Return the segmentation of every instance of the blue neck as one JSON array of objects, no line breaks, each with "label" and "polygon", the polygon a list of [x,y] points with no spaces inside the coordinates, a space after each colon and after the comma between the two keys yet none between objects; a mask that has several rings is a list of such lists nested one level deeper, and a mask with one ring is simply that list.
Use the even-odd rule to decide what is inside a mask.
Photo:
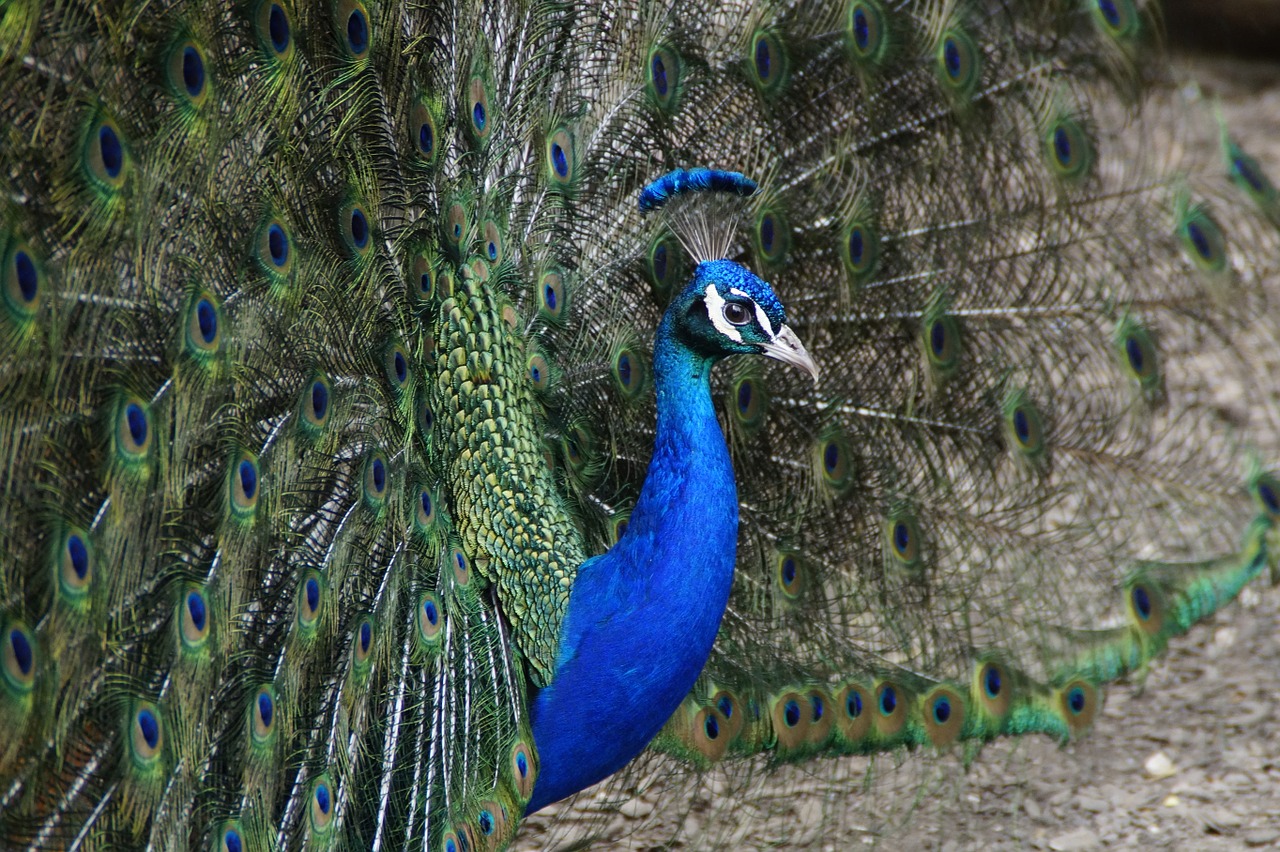
[{"label": "blue neck", "polygon": [[657,425],[655,447],[643,488],[624,535],[611,550],[582,564],[574,583],[562,629],[556,676],[549,686],[535,694],[531,707],[533,735],[541,763],[529,814],[604,778],[621,768],[647,745],[688,693],[710,654],[729,595],[736,556],[738,505],[732,466],[711,401],[709,382],[712,359],[692,352],[675,338],[670,311],[658,328],[655,343],[654,369],[657,400]]}]

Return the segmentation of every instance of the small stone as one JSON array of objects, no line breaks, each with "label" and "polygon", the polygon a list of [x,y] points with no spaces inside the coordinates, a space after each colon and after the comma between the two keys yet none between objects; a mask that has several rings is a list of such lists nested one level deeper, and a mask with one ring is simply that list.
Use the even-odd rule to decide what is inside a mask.
[{"label": "small stone", "polygon": [[1086,828],[1079,828],[1069,832],[1056,836],[1049,841],[1049,848],[1055,852],[1087,852],[1101,848],[1101,840],[1095,833]]},{"label": "small stone", "polygon": [[1143,766],[1148,776],[1154,779],[1161,779],[1170,777],[1178,773],[1178,767],[1174,765],[1170,758],[1162,752],[1156,752],[1148,758]]},{"label": "small stone", "polygon": [[1253,830],[1244,835],[1243,839],[1246,844],[1251,847],[1268,847],[1280,843],[1280,829],[1270,828],[1262,828]]}]

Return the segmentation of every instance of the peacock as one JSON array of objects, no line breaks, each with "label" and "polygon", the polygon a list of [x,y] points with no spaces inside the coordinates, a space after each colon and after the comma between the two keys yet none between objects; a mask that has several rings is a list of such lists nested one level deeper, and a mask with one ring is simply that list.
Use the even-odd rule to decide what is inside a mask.
[{"label": "peacock", "polygon": [[0,846],[15,849],[498,849],[513,843],[522,818],[604,780],[604,811],[626,805],[638,772],[651,771],[662,807],[679,814],[683,780],[718,777],[738,820],[793,768],[829,775],[816,818],[832,839],[892,767],[949,753],[970,765],[991,741],[1040,735],[1065,744],[1091,728],[1110,682],[1138,679],[1175,638],[1228,604],[1255,577],[1277,575],[1280,406],[1267,360],[1280,336],[1280,192],[1218,114],[1147,96],[1163,80],[1160,10],[1148,0],[218,0],[9,0],[0,9],[0,305]]}]

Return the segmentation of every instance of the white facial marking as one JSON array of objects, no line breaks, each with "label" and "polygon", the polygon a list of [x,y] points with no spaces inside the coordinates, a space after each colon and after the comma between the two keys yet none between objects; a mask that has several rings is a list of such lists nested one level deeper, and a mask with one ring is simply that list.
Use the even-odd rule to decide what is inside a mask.
[{"label": "white facial marking", "polygon": [[705,300],[708,308],[708,314],[715,328],[724,336],[741,344],[742,338],[740,331],[726,320],[723,315],[724,299],[719,293],[714,284],[709,284],[704,291]]}]

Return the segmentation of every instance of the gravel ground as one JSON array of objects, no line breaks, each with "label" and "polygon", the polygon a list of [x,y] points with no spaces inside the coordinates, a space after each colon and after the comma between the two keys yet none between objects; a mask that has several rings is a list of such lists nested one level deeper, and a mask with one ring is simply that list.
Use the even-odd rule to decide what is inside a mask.
[{"label": "gravel ground", "polygon": [[[852,847],[964,850],[1044,849],[1058,852],[1142,848],[1193,850],[1280,848],[1280,622],[1280,590],[1261,583],[1246,591],[1239,602],[1177,642],[1150,671],[1141,689],[1129,684],[1108,690],[1105,708],[1088,737],[1063,749],[1043,738],[991,745],[965,772],[957,760],[945,793],[915,804],[903,826],[889,834],[871,832],[818,837],[803,829],[804,811],[799,809],[791,835],[744,834],[736,843],[822,850]],[[1280,175],[1280,64],[1184,57],[1177,64],[1198,80],[1201,93],[1221,101],[1225,118],[1247,148],[1273,176]],[[595,848],[704,848],[713,840],[698,833],[700,803],[692,800],[679,841],[669,841],[679,827],[654,821],[654,807],[640,795],[596,833]],[[555,825],[543,815],[527,822],[517,847],[521,849],[572,848],[586,844],[580,832],[565,831],[565,822],[591,819],[592,799],[588,792]],[[870,811],[890,798],[878,789],[870,795]],[[671,792],[659,784],[656,795]]]}]

